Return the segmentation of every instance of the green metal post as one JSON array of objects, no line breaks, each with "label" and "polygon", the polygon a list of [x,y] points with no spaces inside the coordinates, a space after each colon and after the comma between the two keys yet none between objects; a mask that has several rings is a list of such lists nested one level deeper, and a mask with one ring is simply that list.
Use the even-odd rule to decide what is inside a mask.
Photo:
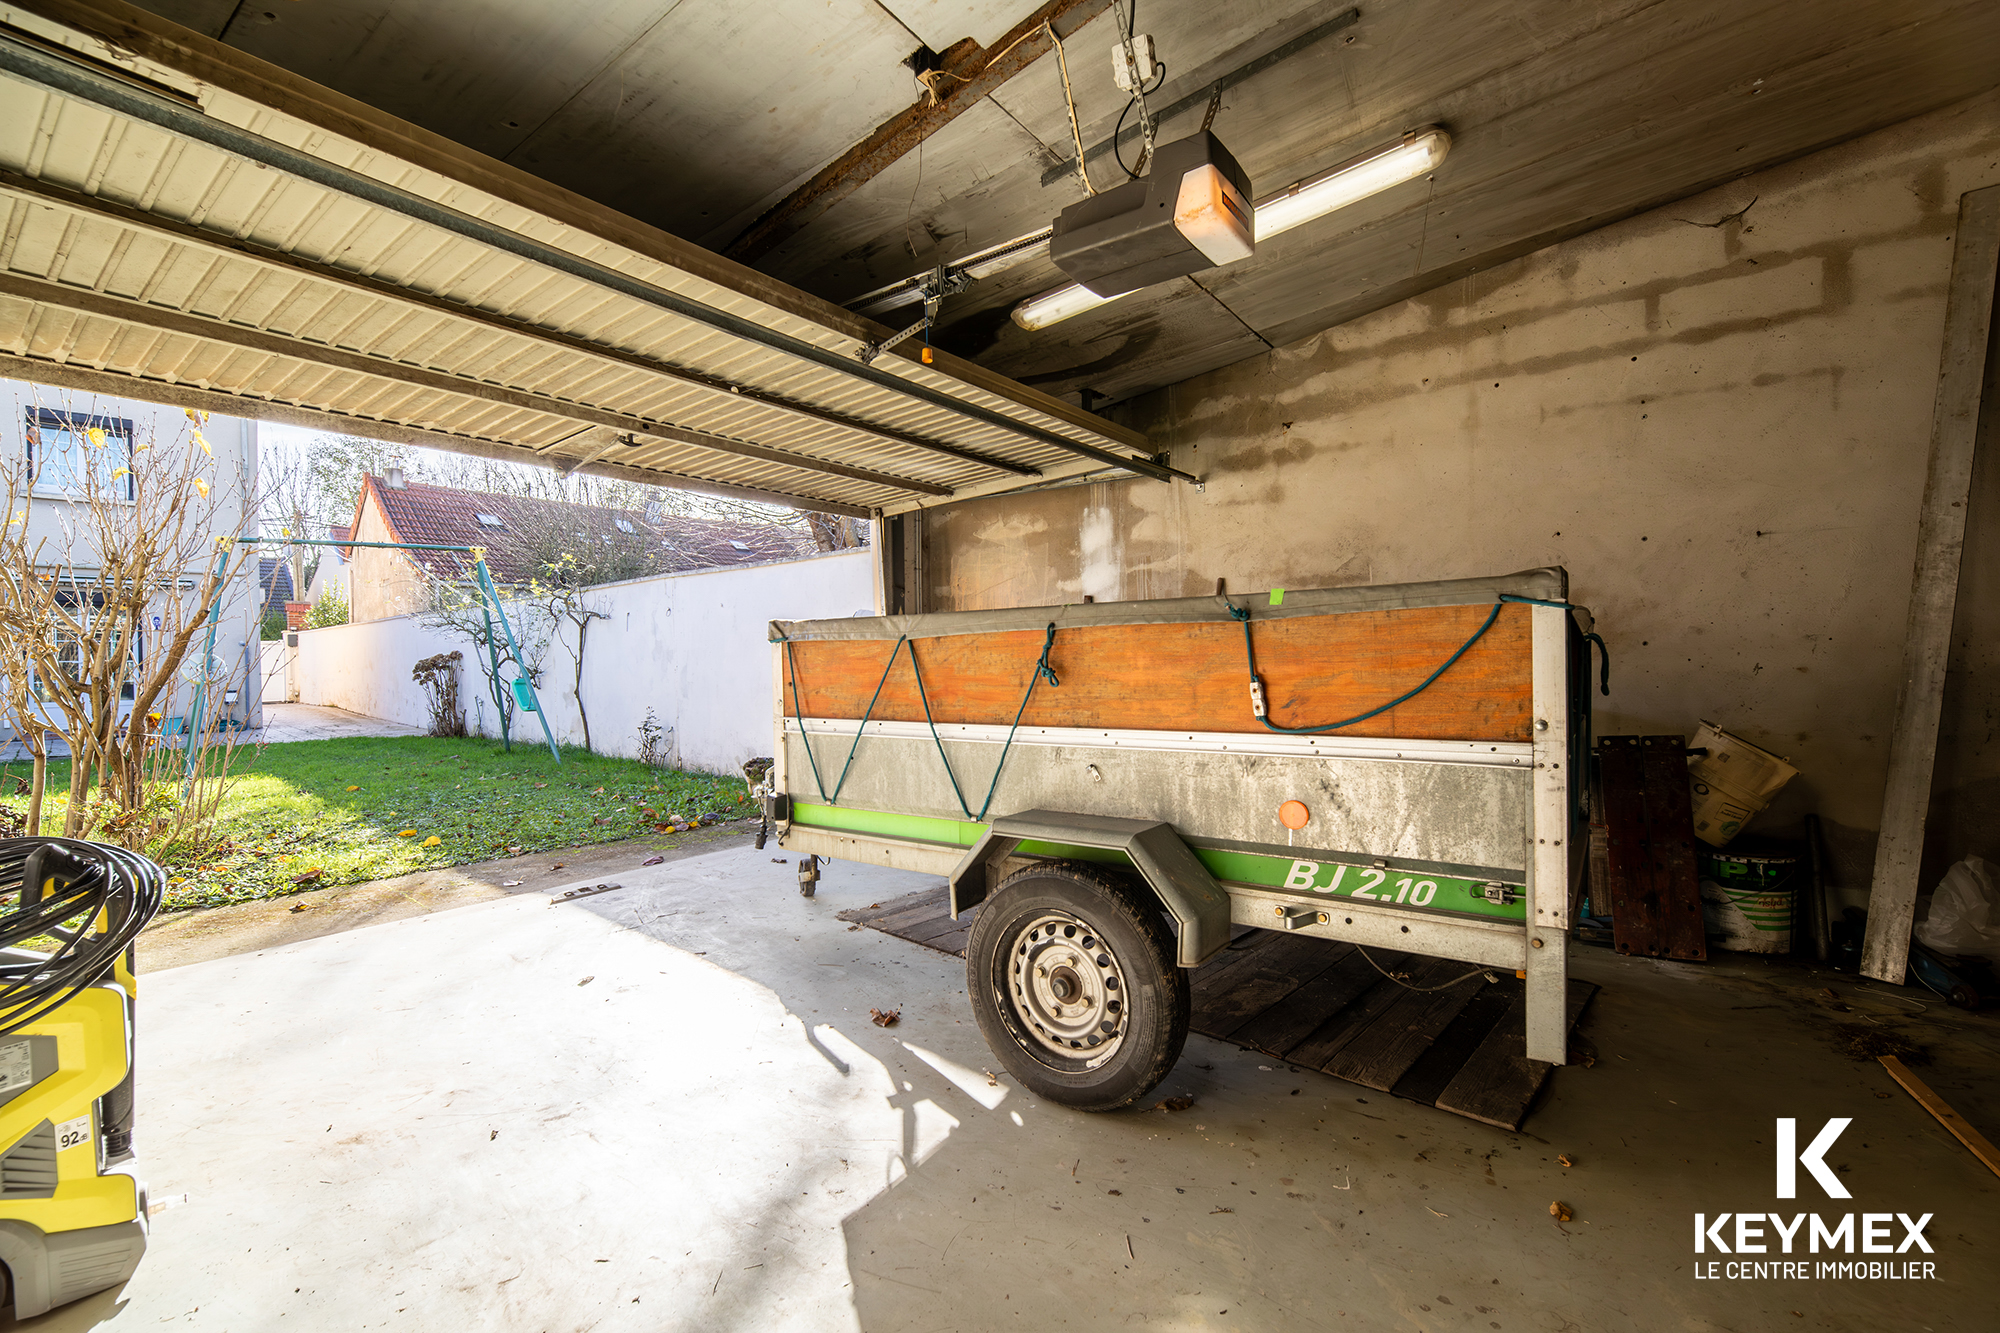
[{"label": "green metal post", "polygon": [[490,667],[489,678],[489,690],[494,701],[503,736],[503,749],[511,754],[510,700],[506,696],[500,674],[491,612],[482,587],[480,593],[480,605],[485,624]]},{"label": "green metal post", "polygon": [[187,782],[191,787],[198,754],[197,742],[203,722],[209,666],[214,660],[213,652],[230,549],[225,545],[219,552],[214,577],[217,586],[208,611],[208,622],[200,676],[196,683],[189,730],[184,741],[186,760],[184,771]]},{"label": "green metal post", "polygon": [[[356,547],[407,550],[424,550],[465,554],[473,557],[477,583],[481,594],[481,609],[486,622],[492,684],[503,733],[503,745],[511,753],[511,740],[506,701],[500,696],[499,663],[492,633],[493,616],[497,615],[503,632],[527,686],[552,756],[560,765],[561,757],[532,681],[528,679],[520,650],[484,561],[482,548],[452,545],[285,538],[285,542],[298,545]],[[237,539],[240,544],[252,544],[272,539],[260,536],[244,536]],[[215,623],[212,616],[209,639],[211,658]],[[197,688],[197,709],[201,707],[202,692]]]},{"label": "green metal post", "polygon": [[483,593],[490,600],[495,614],[497,614],[515,660],[528,690],[552,757],[560,764],[561,758],[537,694],[526,670],[524,659],[500,601],[499,595],[491,580],[482,554],[475,556],[475,572]]}]

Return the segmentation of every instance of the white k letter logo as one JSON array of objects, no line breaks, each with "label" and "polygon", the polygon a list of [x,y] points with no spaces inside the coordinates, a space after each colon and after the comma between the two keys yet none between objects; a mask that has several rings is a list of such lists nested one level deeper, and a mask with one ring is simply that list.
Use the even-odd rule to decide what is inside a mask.
[{"label": "white k letter logo", "polygon": [[1796,1146],[1796,1119],[1782,1117],[1776,1121],[1776,1198],[1793,1199],[1797,1197],[1796,1166],[1803,1165],[1830,1198],[1845,1199],[1852,1197],[1824,1162],[1823,1157],[1851,1122],[1851,1118],[1831,1118],[1803,1153],[1798,1152]]}]

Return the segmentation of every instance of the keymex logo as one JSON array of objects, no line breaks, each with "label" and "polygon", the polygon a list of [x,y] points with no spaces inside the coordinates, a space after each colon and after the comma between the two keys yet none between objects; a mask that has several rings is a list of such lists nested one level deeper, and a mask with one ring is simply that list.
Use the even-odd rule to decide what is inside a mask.
[{"label": "keymex logo", "polygon": [[[1934,1214],[1926,1213],[1914,1219],[1904,1212],[1851,1212],[1830,1216],[1817,1212],[1723,1213],[1694,1216],[1694,1250],[1697,1255],[1900,1255],[1915,1251],[1928,1255],[1934,1252],[1924,1233]],[[1701,1259],[1694,1264],[1696,1280],[1936,1280],[1936,1263],[1912,1259],[1860,1260],[1803,1257],[1794,1259]],[[1853,1197],[1824,1159],[1853,1122],[1848,1116],[1828,1119],[1801,1151],[1799,1129],[1796,1118],[1778,1118],[1775,1123],[1775,1197],[1780,1200],[1797,1199],[1801,1168],[1829,1199],[1845,1200]]]}]

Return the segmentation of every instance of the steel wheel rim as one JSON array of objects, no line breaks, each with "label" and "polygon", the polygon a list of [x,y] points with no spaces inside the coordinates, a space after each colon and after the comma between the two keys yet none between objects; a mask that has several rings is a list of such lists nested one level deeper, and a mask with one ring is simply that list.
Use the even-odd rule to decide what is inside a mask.
[{"label": "steel wheel rim", "polygon": [[1002,992],[1020,1043],[1031,1054],[1047,1062],[1052,1056],[1068,1067],[1096,1068],[1110,1059],[1122,1045],[1128,1013],[1128,988],[1119,960],[1093,926],[1073,913],[1047,910],[1022,923],[1009,942]]}]

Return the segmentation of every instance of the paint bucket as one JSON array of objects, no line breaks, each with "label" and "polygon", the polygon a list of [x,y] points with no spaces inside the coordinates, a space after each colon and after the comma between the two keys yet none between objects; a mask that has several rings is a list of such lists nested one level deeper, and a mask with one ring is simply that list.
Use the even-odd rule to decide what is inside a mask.
[{"label": "paint bucket", "polygon": [[1790,953],[1794,895],[1799,859],[1796,855],[1772,853],[1725,852],[1702,849],[1697,853],[1705,931],[1716,947],[1734,951],[1769,954]]},{"label": "paint bucket", "polygon": [[1698,837],[1714,847],[1726,846],[1798,771],[1783,759],[1703,720],[1692,748],[1707,750],[1690,764],[1694,829]]}]

